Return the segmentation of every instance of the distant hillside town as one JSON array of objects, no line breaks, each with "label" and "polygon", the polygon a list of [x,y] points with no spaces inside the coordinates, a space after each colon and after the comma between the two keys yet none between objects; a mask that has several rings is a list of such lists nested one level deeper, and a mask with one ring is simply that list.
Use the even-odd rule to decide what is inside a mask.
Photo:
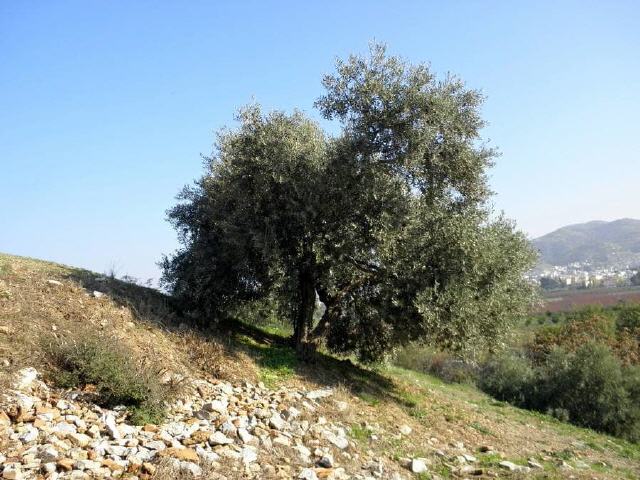
[{"label": "distant hillside town", "polygon": [[527,279],[533,283],[540,285],[543,289],[577,288],[624,287],[640,285],[640,267],[636,265],[623,267],[604,266],[594,265],[589,262],[575,262],[568,265],[555,265],[539,267],[527,274]]},{"label": "distant hillside town", "polygon": [[629,287],[640,284],[640,220],[626,218],[608,222],[596,221],[566,226],[533,240],[532,244],[539,254],[539,265],[526,275],[529,280],[547,290],[564,289]]}]

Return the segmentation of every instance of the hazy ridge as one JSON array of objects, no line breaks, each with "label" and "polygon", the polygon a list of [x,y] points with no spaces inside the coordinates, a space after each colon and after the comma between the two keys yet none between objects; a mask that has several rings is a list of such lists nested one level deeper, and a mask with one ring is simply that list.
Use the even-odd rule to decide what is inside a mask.
[{"label": "hazy ridge", "polygon": [[640,264],[640,220],[626,218],[608,222],[604,221],[593,221],[585,223],[566,226],[533,240],[533,245],[540,253],[540,262],[545,264],[558,265],[565,265],[575,262],[588,262],[594,265],[621,266]]}]

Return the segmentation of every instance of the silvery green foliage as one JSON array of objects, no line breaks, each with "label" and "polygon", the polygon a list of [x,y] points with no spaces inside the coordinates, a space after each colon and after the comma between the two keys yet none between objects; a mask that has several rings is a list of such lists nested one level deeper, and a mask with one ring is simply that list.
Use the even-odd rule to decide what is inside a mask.
[{"label": "silvery green foliage", "polygon": [[[426,65],[413,66],[386,54],[384,47],[374,45],[368,58],[353,57],[337,64],[337,73],[324,77],[325,94],[315,103],[324,116],[342,123],[341,135],[331,138],[303,114],[264,113],[255,105],[239,112],[239,129],[220,132],[214,155],[205,163],[206,173],[194,187],[186,188],[169,216],[179,233],[184,248],[164,260],[165,282],[185,305],[211,321],[221,317],[240,302],[269,297],[294,326],[296,346],[304,354],[307,345],[323,341],[336,353],[357,353],[362,360],[377,360],[396,345],[411,341],[429,341],[454,349],[496,341],[533,300],[533,290],[521,276],[535,260],[525,237],[507,219],[492,216],[486,173],[497,153],[482,143],[481,95],[451,76],[438,81]],[[327,308],[317,325],[313,318],[317,295]]]}]

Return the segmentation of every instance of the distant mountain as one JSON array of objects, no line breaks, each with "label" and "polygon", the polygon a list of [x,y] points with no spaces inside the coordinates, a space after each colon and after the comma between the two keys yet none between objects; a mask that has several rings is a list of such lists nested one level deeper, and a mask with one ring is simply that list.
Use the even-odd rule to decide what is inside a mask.
[{"label": "distant mountain", "polygon": [[533,240],[534,247],[540,251],[540,262],[545,264],[558,265],[565,265],[575,262],[590,262],[595,265],[620,266],[640,264],[640,220],[630,219],[621,219],[609,222],[598,221],[566,226]]}]

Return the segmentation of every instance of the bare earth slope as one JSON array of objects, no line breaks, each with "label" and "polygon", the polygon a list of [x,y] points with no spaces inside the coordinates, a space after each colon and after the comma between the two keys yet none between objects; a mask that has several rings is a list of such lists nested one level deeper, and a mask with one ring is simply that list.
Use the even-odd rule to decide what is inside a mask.
[{"label": "bare earth slope", "polygon": [[[299,364],[280,336],[238,324],[212,332],[192,329],[172,310],[169,299],[155,291],[66,266],[0,254],[0,472],[4,478],[91,478],[110,477],[171,479],[176,478],[523,478],[640,478],[640,449],[635,445],[496,402],[472,387],[447,385],[431,377],[391,367],[366,368],[322,353],[313,364]],[[63,336],[80,339],[84,335],[98,335],[104,342],[126,348],[134,362],[151,370],[172,388],[166,399],[169,414],[161,425],[132,426],[125,411],[92,405],[90,384],[81,390],[55,388],[48,382],[51,366],[45,354],[49,340]]]}]

